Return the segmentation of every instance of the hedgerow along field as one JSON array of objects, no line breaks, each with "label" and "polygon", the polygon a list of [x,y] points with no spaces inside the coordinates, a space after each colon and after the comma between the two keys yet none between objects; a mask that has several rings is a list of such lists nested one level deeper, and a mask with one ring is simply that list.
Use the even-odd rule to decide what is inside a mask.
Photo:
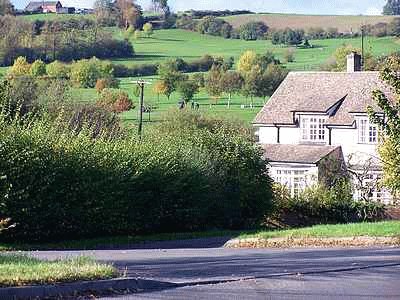
[{"label": "hedgerow along field", "polygon": [[224,17],[224,19],[236,28],[246,23],[253,21],[261,21],[268,25],[270,28],[279,29],[291,28],[296,29],[304,29],[314,27],[318,27],[326,29],[330,27],[333,28],[337,28],[341,32],[357,32],[362,25],[374,25],[381,22],[390,23],[396,16],[374,16],[352,15],[306,15],[296,14],[262,13],[260,14],[250,14]]}]

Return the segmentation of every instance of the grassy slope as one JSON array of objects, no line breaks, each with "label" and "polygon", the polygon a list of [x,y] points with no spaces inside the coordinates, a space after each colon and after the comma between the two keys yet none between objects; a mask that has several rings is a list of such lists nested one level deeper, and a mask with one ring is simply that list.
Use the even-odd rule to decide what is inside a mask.
[{"label": "grassy slope", "polygon": [[311,15],[289,14],[273,14],[260,14],[242,15],[225,17],[224,19],[230,23],[235,27],[238,27],[243,24],[252,21],[261,21],[266,23],[270,28],[283,29],[287,27],[303,29],[313,27],[319,27],[326,28],[333,27],[338,28],[340,32],[345,32],[358,31],[361,25],[365,24],[365,25],[369,24],[373,25],[382,22],[389,23],[395,16],[371,16],[327,15]]},{"label": "grassy slope", "polygon": [[[180,57],[188,60],[192,60],[200,57],[205,54],[227,57],[233,56],[237,59],[245,50],[253,50],[259,53],[264,53],[268,50],[274,52],[281,60],[287,48],[285,47],[273,45],[270,41],[253,41],[233,40],[210,36],[188,31],[172,29],[173,30],[162,30],[156,31],[152,38],[144,38],[133,41],[135,50],[137,54],[136,58],[125,60],[115,60],[115,62],[131,65],[139,63],[151,63],[163,61],[171,58]],[[310,41],[314,48],[310,49],[296,49],[295,54],[295,62],[287,65],[290,70],[315,70],[332,55],[335,49],[345,43],[361,47],[361,38],[354,38],[352,39],[338,39],[320,40]],[[399,41],[391,37],[385,38],[376,38],[368,37],[366,43],[366,49],[373,54],[377,56],[390,53],[400,49],[400,45]],[[115,35],[121,39],[123,36],[122,32],[118,30],[113,30]]]},{"label": "grassy slope", "polygon": [[0,287],[19,286],[37,284],[50,284],[86,280],[105,279],[117,276],[117,271],[111,266],[98,263],[91,259],[82,257],[73,259],[52,261],[42,261],[31,257],[20,255],[5,254],[0,256]]},{"label": "grassy slope", "polygon": [[307,238],[311,237],[320,238],[331,238],[367,236],[372,237],[400,237],[400,221],[386,221],[388,222],[370,223],[340,224],[341,225],[320,225],[306,228],[278,231],[262,231],[252,234],[244,234],[240,235],[240,238],[261,238],[265,239],[274,238]]}]

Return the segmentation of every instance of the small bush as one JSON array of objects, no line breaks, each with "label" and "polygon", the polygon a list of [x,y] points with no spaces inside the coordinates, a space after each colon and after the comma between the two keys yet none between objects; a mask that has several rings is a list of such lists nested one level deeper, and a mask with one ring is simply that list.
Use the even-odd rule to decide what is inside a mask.
[{"label": "small bush", "polygon": [[126,92],[121,90],[116,90],[110,89],[106,88],[108,89],[103,89],[97,102],[97,105],[111,112],[118,113],[131,110],[133,106],[132,100],[131,100]]},{"label": "small bush", "polygon": [[46,65],[46,73],[51,77],[62,79],[68,79],[70,76],[70,66],[65,64],[58,61],[55,61],[51,63]]},{"label": "small bush", "polygon": [[35,60],[37,61],[33,62],[30,68],[30,74],[35,77],[38,77],[46,75],[46,64],[41,60]]},{"label": "small bush", "polygon": [[110,78],[110,77],[108,78],[102,78],[97,80],[95,88],[98,93],[100,93],[106,88],[119,88],[119,80],[115,78]]},{"label": "small bush", "polygon": [[71,71],[71,79],[74,84],[80,87],[87,88],[94,88],[99,78],[106,78],[113,77],[114,73],[112,64],[105,61],[101,61],[96,58],[93,58],[88,60],[86,59],[78,61],[72,64]]},{"label": "small bush", "polygon": [[378,203],[370,202],[367,203],[353,200],[352,191],[350,184],[343,180],[331,188],[320,185],[308,188],[297,197],[292,197],[285,187],[278,184],[275,185],[274,190],[275,197],[274,204],[274,211],[272,223],[277,221],[281,226],[298,227],[319,224],[331,224],[370,221],[374,221],[382,219],[384,215],[384,206]]}]

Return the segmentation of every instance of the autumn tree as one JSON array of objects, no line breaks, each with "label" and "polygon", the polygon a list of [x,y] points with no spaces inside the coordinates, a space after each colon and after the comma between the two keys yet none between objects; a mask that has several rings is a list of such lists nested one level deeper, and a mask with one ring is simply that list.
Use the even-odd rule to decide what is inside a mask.
[{"label": "autumn tree", "polygon": [[375,111],[372,106],[368,108],[368,111],[371,121],[378,125],[382,133],[383,142],[379,148],[380,156],[383,162],[384,180],[384,184],[396,194],[400,193],[400,114],[399,110],[400,104],[400,56],[392,56],[387,59],[385,66],[381,72],[381,79],[393,88],[393,92],[397,95],[393,99],[389,99],[389,96],[384,94],[384,92],[377,90],[373,92],[373,97],[380,110],[384,112],[385,119],[382,117],[382,113]]},{"label": "autumn tree", "polygon": [[183,78],[184,80],[184,75],[178,69],[175,61],[168,61],[164,63],[159,65],[158,70],[158,75],[160,76],[160,80],[164,86],[164,95],[167,96],[168,100],[169,100],[172,93],[177,89],[178,85]]},{"label": "autumn tree", "polygon": [[153,88],[153,92],[157,94],[157,97],[159,103],[160,94],[161,95],[165,95],[167,92],[167,87],[164,81],[158,81],[154,84]]},{"label": "autumn tree", "polygon": [[13,66],[9,69],[8,74],[11,77],[25,76],[30,74],[30,70],[31,66],[30,65],[25,57],[18,57],[14,62]]},{"label": "autumn tree", "polygon": [[236,94],[240,92],[243,86],[244,82],[244,80],[242,76],[238,72],[234,71],[228,71],[223,74],[223,75],[221,79],[222,89],[224,93],[228,94],[228,108],[230,108],[231,99],[233,94]]},{"label": "autumn tree", "polygon": [[256,60],[257,60],[257,56],[256,52],[249,50],[247,51],[246,51],[241,55],[237,64],[237,70],[242,74],[244,74],[250,72],[255,64]]},{"label": "autumn tree", "polygon": [[8,0],[0,0],[0,15],[13,15],[15,13],[13,4]]},{"label": "autumn tree", "polygon": [[140,5],[136,4],[134,0],[117,0],[115,3],[115,7],[118,13],[117,15],[118,17],[118,22],[120,27],[124,27],[126,29],[130,28],[128,27],[130,26],[139,27],[142,15],[142,11]]},{"label": "autumn tree", "polygon": [[385,6],[384,5],[383,14],[386,15],[400,15],[400,0],[388,0]]},{"label": "autumn tree", "polygon": [[30,67],[30,74],[35,77],[38,77],[46,75],[46,64],[41,60],[36,60],[35,63],[34,61]]}]

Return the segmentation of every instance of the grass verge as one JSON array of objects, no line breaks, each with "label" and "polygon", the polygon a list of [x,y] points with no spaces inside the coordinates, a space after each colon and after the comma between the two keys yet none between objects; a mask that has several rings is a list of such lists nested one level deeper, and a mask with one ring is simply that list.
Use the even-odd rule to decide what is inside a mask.
[{"label": "grass verge", "polygon": [[276,231],[260,231],[255,233],[239,235],[238,239],[257,238],[265,239],[278,238],[337,238],[360,237],[400,237],[400,221],[384,221],[386,222],[368,223],[356,223],[350,224],[328,225],[319,225],[305,228]]},{"label": "grass verge", "polygon": [[11,287],[29,285],[39,285],[80,281],[115,278],[118,274],[115,268],[109,265],[101,264],[96,262],[92,259],[86,257],[82,257],[64,260],[49,261],[45,261],[19,254],[2,254],[0,257],[0,287]]}]

